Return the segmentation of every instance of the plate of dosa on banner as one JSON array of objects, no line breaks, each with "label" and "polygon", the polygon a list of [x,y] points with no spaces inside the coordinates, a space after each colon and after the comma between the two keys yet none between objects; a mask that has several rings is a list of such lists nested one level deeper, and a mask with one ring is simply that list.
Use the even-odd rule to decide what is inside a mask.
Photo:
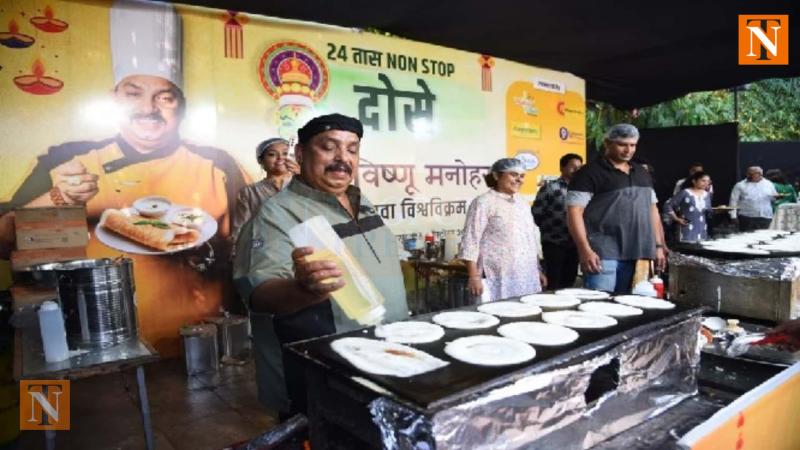
[{"label": "plate of dosa on banner", "polygon": [[193,248],[203,244],[216,234],[218,226],[216,221],[206,212],[198,208],[170,204],[160,216],[146,215],[136,208],[108,209],[104,211],[95,230],[96,237],[104,244],[119,251],[137,254],[152,255],[173,253]]}]

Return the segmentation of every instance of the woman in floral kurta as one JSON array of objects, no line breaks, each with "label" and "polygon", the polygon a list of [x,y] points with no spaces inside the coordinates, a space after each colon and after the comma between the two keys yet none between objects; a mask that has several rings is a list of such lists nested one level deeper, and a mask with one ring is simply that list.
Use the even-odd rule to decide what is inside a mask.
[{"label": "woman in floral kurta", "polygon": [[524,178],[525,170],[520,160],[505,158],[495,162],[486,178],[488,184],[492,189],[473,200],[468,209],[462,242],[460,257],[466,261],[469,274],[468,290],[474,295],[482,295],[484,283],[491,301],[541,292],[541,286],[537,247],[538,237],[529,206],[518,194]]}]

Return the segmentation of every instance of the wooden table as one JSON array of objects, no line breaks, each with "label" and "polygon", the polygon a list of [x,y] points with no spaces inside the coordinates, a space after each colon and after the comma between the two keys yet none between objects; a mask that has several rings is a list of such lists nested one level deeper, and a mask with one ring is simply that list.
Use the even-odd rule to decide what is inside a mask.
[{"label": "wooden table", "polygon": [[[141,339],[135,339],[103,349],[95,349],[57,363],[47,363],[44,358],[38,326],[29,326],[16,329],[14,356],[14,377],[16,381],[28,379],[57,380],[73,380],[117,372],[135,367],[137,380],[140,408],[145,436],[146,449],[150,450],[154,449],[150,411],[143,365],[159,360],[159,355],[148,343]],[[55,449],[55,430],[45,430],[46,449],[51,450]]]}]

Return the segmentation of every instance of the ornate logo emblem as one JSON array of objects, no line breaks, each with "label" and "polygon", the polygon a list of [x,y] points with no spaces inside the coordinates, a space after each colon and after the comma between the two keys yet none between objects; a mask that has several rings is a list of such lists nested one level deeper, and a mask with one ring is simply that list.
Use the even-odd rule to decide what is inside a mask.
[{"label": "ornate logo emblem", "polygon": [[316,102],[323,98],[328,90],[329,80],[329,74],[327,66],[317,53],[304,44],[294,41],[280,41],[269,46],[262,55],[259,62],[258,72],[261,83],[264,88],[274,99],[279,100],[282,96],[289,95],[308,97],[312,102]]}]

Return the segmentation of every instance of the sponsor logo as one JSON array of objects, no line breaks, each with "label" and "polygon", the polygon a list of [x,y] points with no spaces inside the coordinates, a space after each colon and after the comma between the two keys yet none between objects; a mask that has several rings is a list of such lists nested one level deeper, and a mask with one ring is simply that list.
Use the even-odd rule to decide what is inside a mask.
[{"label": "sponsor logo", "polygon": [[564,101],[559,101],[556,106],[556,111],[557,109],[558,114],[563,116],[567,114],[583,114],[583,110],[571,108],[566,106],[566,102]]},{"label": "sponsor logo", "polygon": [[789,65],[789,15],[739,15],[738,38],[738,65]]},{"label": "sponsor logo", "polygon": [[533,150],[519,150],[516,155],[515,158],[519,160],[523,163],[525,169],[529,171],[537,168],[540,164],[540,160]]},{"label": "sponsor logo", "polygon": [[20,384],[20,410],[19,425],[21,430],[70,430],[70,382],[66,380],[22,380]]},{"label": "sponsor logo", "polygon": [[523,111],[526,115],[533,116],[538,116],[539,111],[536,107],[535,103],[535,99],[529,95],[527,91],[523,91],[521,95],[513,99],[515,104],[521,107]]},{"label": "sponsor logo", "polygon": [[263,240],[259,239],[253,239],[251,242],[251,249],[257,249],[262,247],[264,243]]},{"label": "sponsor logo", "polygon": [[554,93],[563,94],[566,92],[566,88],[564,84],[560,82],[539,78],[534,78],[534,82],[533,82],[535,89]]},{"label": "sponsor logo", "polygon": [[538,124],[534,124],[526,122],[511,122],[511,135],[515,137],[526,139],[541,139],[541,126]]},{"label": "sponsor logo", "polygon": [[564,142],[568,144],[581,145],[585,145],[585,137],[583,133],[572,131],[565,127],[559,127],[559,138]]}]

